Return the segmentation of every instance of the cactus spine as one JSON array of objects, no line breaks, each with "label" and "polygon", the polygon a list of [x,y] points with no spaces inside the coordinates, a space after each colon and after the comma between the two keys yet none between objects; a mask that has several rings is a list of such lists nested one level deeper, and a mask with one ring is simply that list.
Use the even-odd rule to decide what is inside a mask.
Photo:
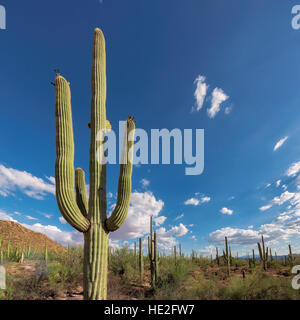
[{"label": "cactus spine", "polygon": [[[104,153],[98,151],[105,149],[105,133],[109,128],[106,118],[106,64],[105,41],[102,31],[96,27],[94,34],[92,71],[91,88],[92,86],[91,119],[90,125],[91,135],[89,172],[90,184],[90,195],[87,201],[85,182],[85,175],[83,169],[76,169],[74,182],[74,148],[71,107],[71,96],[70,87],[66,79],[58,74],[55,81],[56,148],[57,156],[55,166],[56,194],[58,206],[62,215],[69,224],[84,234],[84,299],[89,300],[101,300],[107,297],[108,240],[110,232],[117,230],[124,222],[127,216],[129,205],[131,189],[132,161],[135,123],[132,118],[128,117],[123,149],[122,159],[124,160],[120,166],[120,173],[116,206],[109,218],[107,218],[106,181],[106,167]],[[76,198],[74,191],[76,182]]]}]

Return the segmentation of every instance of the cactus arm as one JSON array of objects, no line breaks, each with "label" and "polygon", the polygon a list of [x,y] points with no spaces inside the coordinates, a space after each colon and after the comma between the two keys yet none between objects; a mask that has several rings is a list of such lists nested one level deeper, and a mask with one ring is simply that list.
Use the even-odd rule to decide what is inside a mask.
[{"label": "cactus arm", "polygon": [[259,252],[260,259],[262,262],[263,259],[261,247],[260,243],[258,242],[257,244]]},{"label": "cactus arm", "polygon": [[55,90],[56,94],[55,103],[56,125],[56,146],[57,156],[55,166],[56,194],[57,203],[61,213],[67,222],[80,232],[86,232],[90,226],[89,220],[83,216],[76,203],[74,190],[75,186],[74,179],[74,167],[73,163],[74,159],[74,149],[73,132],[71,108],[71,99],[70,88],[66,80],[61,76],[57,76],[55,83]]},{"label": "cactus arm", "polygon": [[126,135],[125,133],[126,142],[124,139],[123,152],[123,157],[127,152],[127,161],[123,164],[120,165],[120,173],[118,187],[118,192],[116,205],[110,217],[106,221],[106,227],[108,231],[114,231],[121,227],[125,220],[127,216],[129,207],[131,191],[131,183],[132,169],[133,155],[134,133],[135,125],[134,120],[130,117],[128,117],[127,122]]},{"label": "cactus arm", "polygon": [[87,217],[88,207],[88,202],[86,192],[85,175],[84,170],[80,169],[82,168],[77,168],[75,172],[75,179],[76,197],[76,201],[79,208],[83,216]]}]

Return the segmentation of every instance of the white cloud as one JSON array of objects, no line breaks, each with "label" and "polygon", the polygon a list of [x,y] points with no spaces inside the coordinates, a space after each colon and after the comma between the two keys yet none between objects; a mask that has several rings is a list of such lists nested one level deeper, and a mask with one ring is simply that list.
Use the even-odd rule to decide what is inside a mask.
[{"label": "white cloud", "polygon": [[256,245],[256,243],[261,241],[261,235],[265,235],[264,236],[266,243],[279,239],[288,239],[289,236],[293,234],[298,234],[299,232],[288,227],[273,223],[271,224],[267,224],[260,226],[259,230],[247,229],[232,228],[228,227],[217,230],[209,234],[209,241],[215,243],[221,244],[225,242],[223,241],[226,235],[230,244],[243,245]]},{"label": "white cloud", "polygon": [[51,183],[55,185],[55,177],[49,176],[51,177],[46,177]]},{"label": "white cloud", "polygon": [[24,217],[28,218],[26,219],[33,220],[39,220],[36,218],[28,215]]},{"label": "white cloud", "polygon": [[288,136],[287,136],[283,138],[278,141],[275,145],[273,150],[274,152],[280,148],[285,143],[288,138]]},{"label": "white cloud", "polygon": [[178,216],[173,220],[176,221],[183,218],[184,216],[184,214],[182,214]]},{"label": "white cloud", "polygon": [[15,190],[19,190],[28,196],[39,200],[43,199],[48,193],[55,195],[55,186],[52,182],[54,178],[47,178],[52,183],[48,183],[42,179],[34,176],[32,174],[25,171],[21,171],[11,168],[7,168],[0,164],[0,194],[3,196],[13,195]]},{"label": "white cloud", "polygon": [[150,185],[150,181],[144,178],[145,179],[143,179],[140,181],[143,187],[145,188],[149,186]]},{"label": "white cloud", "polygon": [[158,246],[162,249],[168,250],[174,245],[176,244],[176,238],[184,235],[189,231],[184,225],[180,223],[179,226],[174,226],[168,230],[161,226],[166,220],[165,216],[160,215],[164,205],[164,201],[156,199],[152,192],[148,191],[143,193],[136,192],[132,192],[130,206],[127,218],[121,228],[116,231],[111,233],[111,239],[116,243],[121,240],[126,240],[144,237],[149,234],[150,228],[150,217],[153,216],[154,227],[158,227],[157,230]]},{"label": "white cloud", "polygon": [[268,205],[263,206],[258,209],[261,211],[265,211],[271,208],[272,206],[272,204],[268,204]]},{"label": "white cloud", "polygon": [[65,218],[61,216],[60,218],[59,216],[59,220],[62,224],[66,224],[68,222],[64,219]]},{"label": "white cloud", "polygon": [[[198,199],[199,198],[191,198],[189,199],[184,202],[185,205],[192,205],[197,206],[201,204],[206,203],[212,200],[211,199],[211,198],[207,196],[203,196]],[[196,193],[197,196],[200,193]]]},{"label": "white cloud", "polygon": [[130,205],[127,218],[121,228],[111,234],[112,240],[131,239],[141,237],[145,234],[149,232],[150,228],[150,217],[153,216],[153,221],[157,224],[163,223],[165,220],[165,216],[158,216],[163,208],[164,204],[163,200],[157,200],[153,194],[149,191],[143,193],[135,192],[131,193],[131,198]]},{"label": "white cloud", "polygon": [[265,187],[265,188],[269,188],[271,185],[269,182]]},{"label": "white cloud", "polygon": [[277,180],[276,183],[276,187],[279,187],[281,183],[281,180]]},{"label": "white cloud", "polygon": [[3,211],[0,211],[0,220],[10,221],[17,222],[16,220],[11,217],[11,215]]},{"label": "white cloud", "polygon": [[293,198],[295,195],[295,193],[291,193],[287,191],[283,192],[279,197],[275,197],[272,201],[272,203],[277,205],[281,205]]},{"label": "white cloud", "polygon": [[288,201],[293,200],[291,199],[295,198],[296,193],[291,193],[287,191],[285,191],[278,197],[274,197],[268,205],[263,206],[259,208],[261,212],[262,211],[265,211],[269,209],[274,205],[278,205],[280,206]]},{"label": "white cloud", "polygon": [[112,198],[113,196],[112,192],[108,192],[107,197],[108,198]]},{"label": "white cloud", "polygon": [[233,210],[229,209],[225,207],[224,207],[219,211],[223,214],[228,215],[232,215],[233,214]]},{"label": "white cloud", "polygon": [[214,254],[216,249],[213,245],[208,245],[210,246],[207,246],[199,250],[200,255],[203,256],[210,256]]},{"label": "white cloud", "polygon": [[180,223],[180,224],[181,225],[172,227],[171,229],[167,231],[164,227],[160,227],[157,231],[157,239],[159,248],[165,250],[172,250],[173,246],[176,245],[176,237],[180,237],[185,235],[188,233],[188,229],[184,225]]},{"label": "white cloud", "polygon": [[191,205],[198,206],[200,204],[200,200],[199,200],[195,198],[192,198],[187,200],[183,203],[186,205]]},{"label": "white cloud", "polygon": [[155,224],[155,226],[159,226],[163,224],[167,218],[164,216],[160,216],[158,217],[153,219],[153,221]]},{"label": "white cloud", "polygon": [[206,94],[207,94],[208,85],[205,82],[206,78],[204,76],[200,76],[200,74],[196,79],[195,81],[196,85],[196,89],[194,94],[196,101],[197,107],[196,105],[196,110],[199,111],[203,106]]},{"label": "white cloud", "polygon": [[300,161],[294,163],[287,169],[286,174],[287,176],[292,177],[296,176],[300,170]]},{"label": "white cloud", "polygon": [[215,88],[213,91],[212,96],[212,101],[210,109],[207,110],[208,115],[210,118],[214,118],[220,110],[220,105],[229,98],[223,91],[223,90],[219,88]]},{"label": "white cloud", "polygon": [[225,112],[226,115],[230,114],[232,110],[232,106],[227,106],[229,107],[226,107],[224,112]]}]

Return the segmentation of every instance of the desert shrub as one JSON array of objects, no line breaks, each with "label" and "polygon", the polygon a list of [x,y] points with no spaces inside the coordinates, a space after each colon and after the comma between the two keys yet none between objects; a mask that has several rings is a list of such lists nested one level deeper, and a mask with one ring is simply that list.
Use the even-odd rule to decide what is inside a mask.
[{"label": "desert shrub", "polygon": [[153,297],[155,299],[169,300],[178,299],[184,294],[184,289],[183,287],[188,278],[188,269],[186,264],[182,263],[178,263],[177,265],[169,263],[164,263],[161,267],[159,273],[158,281]]},{"label": "desert shrub", "polygon": [[129,285],[131,281],[132,280],[136,280],[138,276],[137,271],[136,273],[137,263],[137,258],[135,258],[133,252],[126,246],[120,249],[116,249],[114,253],[110,255],[110,263],[109,265],[110,269],[114,275],[119,276],[121,280],[121,283],[125,285]]},{"label": "desert shrub", "polygon": [[83,249],[80,247],[73,247],[69,248],[66,254],[57,255],[55,262],[49,263],[47,275],[50,287],[58,290],[61,288],[70,288],[78,284],[78,282],[82,280],[81,276],[83,271]]},{"label": "desert shrub", "polygon": [[242,300],[287,300],[298,299],[300,298],[299,291],[293,289],[291,285],[291,278],[280,278],[262,273],[255,273],[252,275],[247,275],[245,279],[240,278],[236,277],[232,278],[228,286],[224,286],[220,289],[219,294],[219,299]]}]

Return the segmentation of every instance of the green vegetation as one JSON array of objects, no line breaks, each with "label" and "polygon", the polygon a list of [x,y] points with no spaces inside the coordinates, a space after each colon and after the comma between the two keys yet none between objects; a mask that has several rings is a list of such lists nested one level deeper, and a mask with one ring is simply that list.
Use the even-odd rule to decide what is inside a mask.
[{"label": "green vegetation", "polygon": [[[170,255],[160,254],[159,261],[159,272],[154,289],[151,284],[151,276],[150,261],[148,255],[142,255],[139,247],[139,255],[135,254],[134,250],[126,246],[116,249],[110,248],[110,256],[108,268],[108,299],[163,299],[170,300],[198,299],[205,300],[218,299],[227,300],[262,300],[277,299],[300,300],[300,291],[292,289],[291,282],[292,277],[290,265],[284,266],[284,260],[273,259],[269,256],[267,271],[263,270],[263,261],[257,260],[249,266],[249,258],[239,259],[232,257],[230,275],[228,275],[228,264],[226,259],[212,259],[208,257],[199,256],[194,252],[189,256],[179,255],[175,265],[173,251]],[[7,270],[7,290],[0,290],[0,299],[83,299],[83,294],[82,290],[84,257],[84,248],[69,247],[65,253],[54,253],[48,250],[48,261],[45,260],[45,252],[40,252],[39,259],[31,260],[25,259],[24,264],[6,260],[4,264]],[[141,265],[137,262],[137,258],[141,259],[144,267],[144,274],[142,280],[140,276]],[[298,255],[293,254],[293,264],[300,264],[300,260]],[[9,247],[9,252],[15,252],[14,247]],[[28,272],[25,266],[33,268]]]}]

